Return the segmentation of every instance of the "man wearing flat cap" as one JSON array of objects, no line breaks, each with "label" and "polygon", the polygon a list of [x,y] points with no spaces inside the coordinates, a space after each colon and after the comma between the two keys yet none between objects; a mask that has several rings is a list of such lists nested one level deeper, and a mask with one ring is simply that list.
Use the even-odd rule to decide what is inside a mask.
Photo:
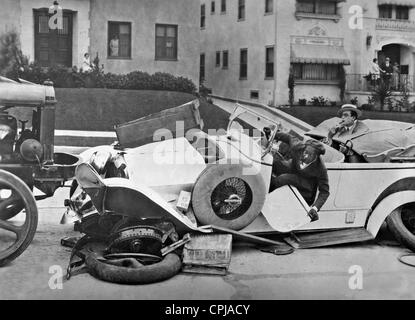
[{"label": "man wearing flat cap", "polygon": [[[325,148],[323,144],[313,139],[307,140],[303,142],[285,133],[277,132],[275,139],[284,142],[289,146],[290,150],[291,159],[287,160],[275,156],[273,166],[273,176],[271,180],[270,192],[285,185],[291,185],[297,188],[305,200],[311,207],[308,214],[313,222],[319,219],[318,212],[324,204],[329,196],[329,187],[327,170],[320,156],[325,154]],[[317,190],[318,194],[316,199]]]},{"label": "man wearing flat cap", "polygon": [[362,114],[361,110],[354,105],[350,104],[344,104],[338,112],[338,115],[342,120],[335,126],[329,130],[327,139],[323,142],[331,146],[333,142],[333,137],[341,140],[347,140],[355,136],[366,132],[370,129],[362,122],[358,120]]}]

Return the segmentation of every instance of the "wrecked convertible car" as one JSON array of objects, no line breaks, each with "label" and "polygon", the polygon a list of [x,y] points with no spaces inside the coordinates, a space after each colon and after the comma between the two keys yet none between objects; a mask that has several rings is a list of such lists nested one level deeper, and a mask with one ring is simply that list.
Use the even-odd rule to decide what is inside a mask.
[{"label": "wrecked convertible car", "polygon": [[[411,152],[401,153],[396,161],[351,163],[346,161],[344,153],[326,145],[326,153],[323,157],[328,171],[331,195],[319,213],[320,219],[312,223],[307,215],[308,206],[296,188],[286,186],[268,193],[272,171],[273,153],[279,152],[280,144],[272,139],[278,130],[296,133],[295,122],[290,127],[269,119],[264,119],[272,129],[270,134],[251,134],[243,129],[245,116],[253,112],[237,104],[226,131],[215,135],[207,134],[200,130],[203,123],[198,115],[186,119],[194,124],[182,126],[191,132],[180,136],[170,130],[158,131],[153,137],[153,142],[137,141],[149,137],[148,132],[154,133],[163,116],[145,118],[116,128],[119,141],[115,145],[91,148],[82,154],[83,163],[76,168],[76,179],[72,186],[67,205],[66,221],[75,221],[75,228],[83,233],[107,236],[112,234],[115,243],[123,243],[123,239],[135,239],[139,245],[161,228],[154,225],[162,221],[174,227],[175,240],[190,232],[209,234],[215,230],[239,230],[245,234],[262,235],[278,235],[295,248],[305,248],[364,241],[374,239],[385,221],[398,240],[410,249],[415,250],[415,163]],[[151,253],[141,245],[129,249],[141,254],[155,254],[154,249]],[[185,105],[197,113],[197,100]],[[402,124],[401,130],[412,130],[410,124]],[[311,139],[298,132],[300,139]],[[164,121],[164,125],[172,126],[172,121]]]}]

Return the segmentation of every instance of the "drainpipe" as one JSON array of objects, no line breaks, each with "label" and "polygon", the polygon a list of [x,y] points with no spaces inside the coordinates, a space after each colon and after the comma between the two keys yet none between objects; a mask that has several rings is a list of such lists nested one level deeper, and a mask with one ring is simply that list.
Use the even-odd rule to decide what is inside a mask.
[{"label": "drainpipe", "polygon": [[278,55],[277,52],[278,48],[277,45],[277,41],[278,35],[277,37],[278,31],[277,33],[278,28],[278,24],[277,18],[279,0],[275,0],[276,2],[274,13],[275,19],[275,25],[274,30],[275,34],[274,49],[274,77],[273,84],[274,82],[273,89],[273,95],[272,93],[274,105],[276,106],[276,96],[277,82],[278,76],[277,78],[278,67],[277,69],[278,63],[278,58],[277,60]]}]

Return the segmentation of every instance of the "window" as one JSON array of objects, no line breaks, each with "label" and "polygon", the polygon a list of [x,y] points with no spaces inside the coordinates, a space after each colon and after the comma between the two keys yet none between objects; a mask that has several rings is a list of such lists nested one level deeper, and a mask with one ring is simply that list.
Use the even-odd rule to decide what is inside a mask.
[{"label": "window", "polygon": [[216,53],[216,67],[220,67],[221,53],[222,52],[218,51]]},{"label": "window", "polygon": [[390,5],[382,5],[378,7],[379,9],[379,18],[390,19],[392,19],[392,6]]},{"label": "window", "polygon": [[405,20],[409,20],[409,7],[405,6],[397,6],[396,9],[396,19]]},{"label": "window", "polygon": [[253,99],[259,99],[259,91],[257,90],[251,90],[250,93],[250,98]]},{"label": "window", "polygon": [[205,4],[201,5],[201,14],[200,27],[203,28],[205,27],[205,18],[206,20],[205,13]]},{"label": "window", "polygon": [[273,0],[265,0],[265,13],[272,13],[273,11]]},{"label": "window", "polygon": [[228,62],[229,56],[228,51],[223,51],[223,58],[222,67],[223,69],[227,69],[228,67]]},{"label": "window", "polygon": [[302,64],[294,63],[293,66],[294,76],[295,80],[315,80],[332,81],[336,81],[340,80],[340,69],[341,65],[333,64]]},{"label": "window", "polygon": [[178,51],[177,47],[178,39],[177,25],[170,25],[156,24],[156,60],[177,60]]},{"label": "window", "polygon": [[238,0],[238,20],[244,20],[245,18],[245,0]]},{"label": "window", "polygon": [[214,14],[215,12],[215,1],[211,1],[211,14]]},{"label": "window", "polygon": [[108,22],[108,58],[131,58],[131,23],[127,22]]},{"label": "window", "polygon": [[246,49],[241,49],[240,52],[240,79],[247,79],[248,71],[248,50]]},{"label": "window", "polygon": [[225,13],[226,11],[226,0],[221,0],[221,13]]},{"label": "window", "polygon": [[268,78],[273,78],[274,76],[274,47],[267,47],[266,50],[266,58],[265,73],[265,77]]},{"label": "window", "polygon": [[205,78],[205,54],[201,54],[200,57],[200,83],[202,84],[204,82]]},{"label": "window", "polygon": [[337,13],[337,4],[335,1],[323,0],[297,0],[297,12],[304,13],[320,14],[325,15],[336,15]]}]

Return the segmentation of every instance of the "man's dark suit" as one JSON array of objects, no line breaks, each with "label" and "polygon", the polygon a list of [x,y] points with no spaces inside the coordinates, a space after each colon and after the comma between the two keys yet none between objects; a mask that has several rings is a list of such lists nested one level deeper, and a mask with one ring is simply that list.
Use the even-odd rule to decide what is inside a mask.
[{"label": "man's dark suit", "polygon": [[[273,173],[277,176],[272,178],[271,185],[271,190],[287,185],[291,185],[296,187],[309,205],[320,210],[329,196],[329,187],[327,170],[319,155],[316,160],[303,169],[301,169],[300,164],[302,153],[305,147],[305,144],[284,133],[276,133],[276,139],[288,144],[290,148],[291,159],[287,160],[279,158],[274,158],[273,169]],[[315,200],[317,191],[318,189],[318,196]]]}]

